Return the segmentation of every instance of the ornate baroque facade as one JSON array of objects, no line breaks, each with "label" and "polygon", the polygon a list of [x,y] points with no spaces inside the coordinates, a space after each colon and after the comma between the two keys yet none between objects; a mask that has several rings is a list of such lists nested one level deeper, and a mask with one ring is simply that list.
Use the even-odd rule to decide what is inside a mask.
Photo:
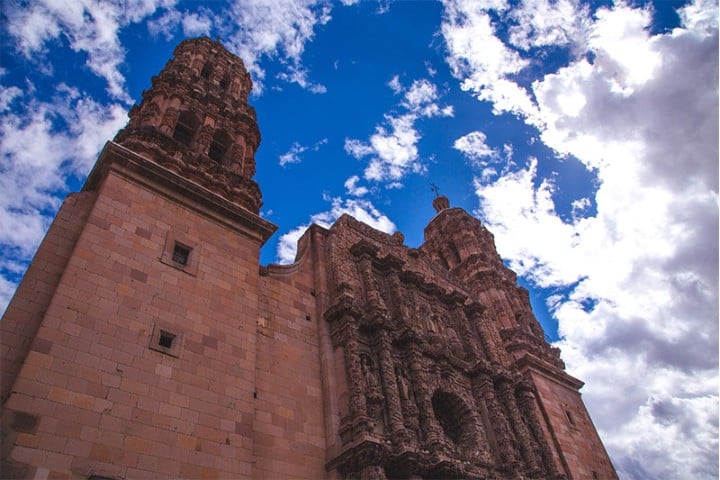
[{"label": "ornate baroque facade", "polygon": [[252,83],[241,61],[216,42],[205,38],[184,41],[130,114],[130,122],[102,152],[82,191],[67,197],[2,320],[2,475],[11,478],[353,478],[604,479],[617,477],[578,392],[583,383],[565,373],[558,350],[548,345],[530,307],[528,295],[498,257],[492,235],[476,219],[437,196],[422,247],[407,248],[401,234],[386,235],[346,215],[328,229],[313,225],[300,240],[295,264],[259,266],[259,249],[277,227],[258,216],[262,196],[253,178],[260,135],[253,108],[246,104]]}]

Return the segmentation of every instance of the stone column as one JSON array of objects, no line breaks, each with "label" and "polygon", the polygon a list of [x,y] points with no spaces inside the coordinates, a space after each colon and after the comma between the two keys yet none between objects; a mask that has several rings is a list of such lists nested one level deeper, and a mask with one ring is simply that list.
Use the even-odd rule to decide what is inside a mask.
[{"label": "stone column", "polygon": [[394,368],[394,363],[391,352],[391,345],[386,331],[382,329],[378,332],[379,348],[379,357],[380,369],[384,391],[385,401],[388,409],[390,430],[394,439],[404,433],[404,426],[401,403],[400,402]]},{"label": "stone column", "polygon": [[348,386],[348,390],[350,394],[349,404],[352,417],[356,420],[362,417],[367,417],[367,410],[365,394],[365,383],[360,362],[360,350],[358,342],[358,331],[355,319],[349,316],[345,316],[342,321],[347,323],[347,340],[345,344],[344,353]]},{"label": "stone column", "polygon": [[473,393],[477,401],[486,405],[489,417],[488,421],[496,439],[499,451],[500,461],[510,470],[510,474],[518,475],[519,463],[520,463],[515,451],[513,437],[507,420],[503,412],[502,407],[497,399],[492,381],[487,377],[476,377],[473,382]]},{"label": "stone column", "polygon": [[519,446],[522,456],[525,461],[526,470],[534,476],[540,472],[540,464],[534,450],[535,440],[523,420],[522,415],[516,402],[513,385],[508,381],[503,381],[499,386],[499,394],[502,402],[506,407],[509,413],[509,420],[519,440]]},{"label": "stone column", "polygon": [[197,151],[202,154],[207,155],[209,150],[210,144],[211,143],[214,129],[211,125],[205,123],[200,129],[197,139],[196,143],[197,147]]},{"label": "stone column", "polygon": [[549,445],[546,440],[536,408],[536,401],[534,393],[527,388],[523,388],[518,392],[519,398],[519,406],[523,414],[537,443],[538,450],[549,478],[564,478],[557,468]]},{"label": "stone column", "polygon": [[366,290],[367,301],[372,308],[386,309],[380,295],[374,273],[373,271],[371,259],[367,255],[363,255],[360,261],[360,270]]},{"label": "stone column", "polygon": [[428,391],[428,383],[425,377],[424,372],[420,358],[420,354],[415,347],[410,347],[410,359],[409,366],[414,395],[419,412],[419,420],[421,430],[424,436],[425,444],[430,444],[438,442],[440,438],[440,430],[434,415],[432,407],[431,392]]},{"label": "stone column", "polygon": [[178,120],[179,116],[179,110],[173,107],[168,107],[165,111],[163,116],[161,122],[159,129],[162,133],[166,135],[171,136],[174,130]]}]

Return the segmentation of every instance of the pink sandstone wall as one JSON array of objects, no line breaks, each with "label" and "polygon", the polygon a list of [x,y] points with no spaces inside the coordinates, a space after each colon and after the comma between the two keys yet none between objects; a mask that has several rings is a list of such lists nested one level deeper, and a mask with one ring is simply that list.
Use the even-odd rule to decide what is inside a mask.
[{"label": "pink sandstone wall", "polygon": [[4,315],[0,321],[0,346],[2,371],[0,373],[0,401],[4,401],[8,396],[22,363],[27,355],[39,326],[86,220],[90,209],[95,199],[95,194],[88,192],[70,194],[63,203],[56,217],[46,235]]},{"label": "pink sandstone wall", "polygon": [[319,360],[318,322],[323,321],[318,315],[311,259],[306,258],[297,265],[286,267],[270,267],[270,272],[261,277],[257,345],[257,395],[254,431],[256,464],[252,477],[269,479],[312,478],[324,478],[325,443],[322,390]]},{"label": "pink sandstone wall", "polygon": [[542,411],[553,432],[553,440],[562,452],[562,464],[571,479],[608,479],[617,477],[603,446],[595,432],[595,428],[578,392],[562,385],[535,371],[530,371],[529,374],[538,391],[539,401]]},{"label": "pink sandstone wall", "polygon": [[[135,478],[186,477],[225,478],[251,477],[253,470],[253,446],[256,320],[258,316],[258,245],[178,205],[111,173],[100,187],[99,196],[50,305],[13,391],[4,408],[4,440],[13,445],[8,457],[15,471],[61,478],[99,475]],[[169,232],[201,249],[195,276],[159,261]],[[179,359],[147,348],[155,324],[183,337]]]}]

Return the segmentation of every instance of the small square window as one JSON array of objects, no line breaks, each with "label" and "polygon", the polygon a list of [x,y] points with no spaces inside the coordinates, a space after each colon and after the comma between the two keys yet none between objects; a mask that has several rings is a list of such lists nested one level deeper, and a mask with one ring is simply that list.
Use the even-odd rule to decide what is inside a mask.
[{"label": "small square window", "polygon": [[172,257],[173,261],[184,266],[188,265],[190,256],[191,250],[190,248],[176,242],[174,246]]},{"label": "small square window", "polygon": [[166,239],[160,259],[161,262],[173,267],[193,276],[197,275],[199,261],[201,254],[201,245],[198,240],[171,230],[167,234]]},{"label": "small square window", "polygon": [[149,347],[151,349],[177,358],[180,356],[182,344],[182,335],[172,328],[170,328],[156,324],[153,328],[152,334]]},{"label": "small square window", "polygon": [[158,344],[163,347],[166,348],[170,349],[176,336],[175,335],[170,333],[163,330],[161,330],[160,335],[158,340]]}]

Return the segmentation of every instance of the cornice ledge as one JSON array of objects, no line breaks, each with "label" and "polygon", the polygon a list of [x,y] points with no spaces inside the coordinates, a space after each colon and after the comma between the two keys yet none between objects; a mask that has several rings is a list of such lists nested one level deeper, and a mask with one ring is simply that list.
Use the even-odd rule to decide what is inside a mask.
[{"label": "cornice ledge", "polygon": [[182,177],[122,146],[108,140],[81,191],[95,191],[110,171],[152,190],[176,202],[242,234],[259,241],[262,246],[277,229],[277,226],[255,214],[229,201],[199,185]]},{"label": "cornice ledge", "polygon": [[549,365],[545,362],[530,354],[526,354],[513,362],[520,372],[531,370],[542,375],[548,379],[571,389],[579,390],[585,385],[582,381],[553,366]]}]

